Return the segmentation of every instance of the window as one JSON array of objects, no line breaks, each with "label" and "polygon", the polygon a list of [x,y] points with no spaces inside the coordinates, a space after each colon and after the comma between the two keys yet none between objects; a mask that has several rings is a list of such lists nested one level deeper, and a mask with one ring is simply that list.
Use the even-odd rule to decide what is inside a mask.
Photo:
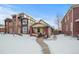
[{"label": "window", "polygon": [[27,24],[27,20],[22,20],[22,24],[25,25]]},{"label": "window", "polygon": [[27,26],[23,26],[23,33],[27,33]]}]

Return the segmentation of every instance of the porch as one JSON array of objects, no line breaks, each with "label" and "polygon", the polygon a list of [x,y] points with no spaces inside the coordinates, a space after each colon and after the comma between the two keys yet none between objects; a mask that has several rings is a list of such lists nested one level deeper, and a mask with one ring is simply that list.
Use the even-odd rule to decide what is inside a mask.
[{"label": "porch", "polygon": [[35,24],[31,26],[30,27],[30,35],[33,36],[37,36],[39,32],[44,34],[46,36],[44,37],[49,37],[49,26],[47,26],[41,23],[36,23],[38,24]]}]

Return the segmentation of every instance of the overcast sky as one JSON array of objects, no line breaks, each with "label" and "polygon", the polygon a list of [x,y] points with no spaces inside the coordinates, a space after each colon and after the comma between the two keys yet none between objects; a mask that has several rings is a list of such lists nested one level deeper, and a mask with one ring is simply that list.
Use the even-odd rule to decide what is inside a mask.
[{"label": "overcast sky", "polygon": [[8,17],[10,17],[10,15],[19,13],[23,12],[27,14],[28,15],[32,16],[34,19],[38,20],[42,19],[52,26],[56,27],[56,16],[59,15],[61,16],[59,17],[62,17],[63,19],[63,17],[71,6],[72,5],[66,4],[2,4],[4,5],[0,5],[0,24],[4,24],[4,19]]}]

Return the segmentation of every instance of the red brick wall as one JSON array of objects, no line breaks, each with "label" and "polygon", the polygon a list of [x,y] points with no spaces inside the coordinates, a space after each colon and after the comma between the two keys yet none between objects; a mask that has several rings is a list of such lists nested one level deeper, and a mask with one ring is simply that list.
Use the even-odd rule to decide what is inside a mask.
[{"label": "red brick wall", "polygon": [[16,25],[16,33],[19,33],[17,34],[21,33],[21,22],[18,18],[18,15],[16,18],[16,23],[15,21]]},{"label": "red brick wall", "polygon": [[7,33],[17,33],[15,34],[21,33],[21,21],[19,21],[18,17],[14,18],[13,17],[12,21],[8,22],[10,21],[5,22],[5,28]]},{"label": "red brick wall", "polygon": [[6,21],[5,24],[5,32],[8,33],[13,33],[13,22],[11,21]]},{"label": "red brick wall", "polygon": [[17,33],[15,34],[21,33],[21,22],[18,18],[18,15],[16,15],[14,16],[16,17],[12,16],[12,19],[7,19],[5,22],[5,32],[10,33]]},{"label": "red brick wall", "polygon": [[9,22],[9,33],[12,33],[12,22]]},{"label": "red brick wall", "polygon": [[[70,25],[72,21],[72,10],[70,10],[65,16],[62,22],[62,32],[66,34],[71,35],[72,33],[70,27],[72,25]],[[67,29],[66,30],[66,28],[67,28]]]},{"label": "red brick wall", "polygon": [[79,34],[79,22],[75,22],[76,19],[79,19],[79,7],[75,7],[73,10],[73,15],[74,27],[74,34],[73,32],[74,36],[78,36],[76,35]]},{"label": "red brick wall", "polygon": [[72,10],[70,11],[69,12],[67,16],[67,20],[66,24],[68,27],[67,35],[68,33],[68,35],[72,35],[71,28],[72,16]]},{"label": "red brick wall", "polygon": [[[73,36],[77,36],[79,34],[79,22],[75,22],[76,19],[79,19],[79,7],[76,7],[72,9],[71,11],[68,12],[64,19],[66,19],[66,23],[65,20],[62,21],[62,30],[65,34],[72,35],[73,34]],[[70,28],[71,28],[71,22],[73,22],[73,33],[72,32]],[[66,31],[66,29],[68,27],[68,31]],[[72,15],[72,12],[73,12],[73,15]],[[68,16],[69,16],[69,19],[68,19]],[[72,10],[74,10],[72,11]],[[66,27],[66,26],[68,26]]]}]

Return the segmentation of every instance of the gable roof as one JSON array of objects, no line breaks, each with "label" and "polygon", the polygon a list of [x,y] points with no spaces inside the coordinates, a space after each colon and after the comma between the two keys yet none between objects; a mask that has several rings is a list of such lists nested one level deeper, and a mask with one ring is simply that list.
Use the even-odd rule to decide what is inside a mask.
[{"label": "gable roof", "polygon": [[28,17],[30,21],[31,20],[36,21],[33,17],[28,15],[24,13],[20,13],[17,15],[24,15]]},{"label": "gable roof", "polygon": [[42,23],[36,22],[38,23],[35,23],[31,26],[34,27],[46,27],[48,26]]},{"label": "gable roof", "polygon": [[39,23],[43,23],[43,24],[48,26],[48,25],[45,21],[41,20],[40,19]]},{"label": "gable roof", "polygon": [[32,26],[38,24],[44,24],[42,25],[48,26],[48,25],[45,21],[41,20],[39,20],[39,21],[34,23]]},{"label": "gable roof", "polygon": [[35,26],[38,27],[35,25],[41,25],[41,27],[49,26],[50,27],[53,29],[53,27],[52,27],[47,23],[43,20],[41,18],[40,20],[32,25],[34,28]]},{"label": "gable roof", "polygon": [[43,20],[41,18],[39,22],[42,22],[53,29],[53,27],[52,27],[47,23]]}]

